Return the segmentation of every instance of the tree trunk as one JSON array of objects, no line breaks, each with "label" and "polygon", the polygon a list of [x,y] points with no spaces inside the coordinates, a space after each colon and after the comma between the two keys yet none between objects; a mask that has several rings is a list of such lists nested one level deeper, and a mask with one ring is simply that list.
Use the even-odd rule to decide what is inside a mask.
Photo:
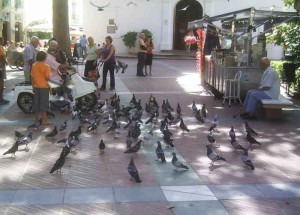
[{"label": "tree trunk", "polygon": [[65,53],[70,54],[71,54],[70,43],[69,24],[68,5],[68,0],[52,0],[53,18],[53,36],[57,41],[58,42],[60,47]]}]

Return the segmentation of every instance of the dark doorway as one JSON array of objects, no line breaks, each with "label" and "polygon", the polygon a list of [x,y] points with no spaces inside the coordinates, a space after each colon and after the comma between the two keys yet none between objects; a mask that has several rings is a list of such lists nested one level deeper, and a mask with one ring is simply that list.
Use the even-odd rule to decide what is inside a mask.
[{"label": "dark doorway", "polygon": [[3,24],[2,35],[4,43],[5,44],[7,40],[10,40],[9,31],[10,23],[6,21],[4,21]]},{"label": "dark doorway", "polygon": [[[200,3],[195,0],[182,0],[177,3],[177,4],[175,8],[174,17],[174,33],[173,48],[176,50],[185,50],[184,37],[187,33],[187,30],[188,22],[196,20],[201,19],[203,14],[203,9]],[[191,49],[196,49],[196,44],[192,45]],[[194,31],[194,35],[196,36],[196,34]]]},{"label": "dark doorway", "polygon": [[17,22],[15,25],[15,42],[18,42],[23,41],[22,34],[23,29],[22,28],[22,23]]}]

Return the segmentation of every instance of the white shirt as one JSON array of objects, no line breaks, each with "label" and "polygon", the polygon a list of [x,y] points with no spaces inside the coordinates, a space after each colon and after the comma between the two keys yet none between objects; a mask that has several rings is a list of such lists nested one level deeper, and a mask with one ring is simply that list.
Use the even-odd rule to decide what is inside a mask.
[{"label": "white shirt", "polygon": [[280,91],[280,79],[278,73],[270,66],[264,71],[260,84],[260,86],[265,87],[270,87],[270,89],[264,91],[266,95],[273,99],[277,99],[279,97]]},{"label": "white shirt", "polygon": [[60,65],[57,61],[56,63],[56,58],[53,56],[49,54],[48,53],[45,61],[45,63],[49,65],[51,71],[50,80],[53,81],[58,81],[60,82],[62,80],[61,77],[58,72],[58,68]]},{"label": "white shirt", "polygon": [[95,60],[97,58],[97,54],[96,53],[97,48],[95,45],[91,47],[89,46],[87,46],[87,53],[86,51],[87,55],[86,60],[91,61],[91,60]]}]

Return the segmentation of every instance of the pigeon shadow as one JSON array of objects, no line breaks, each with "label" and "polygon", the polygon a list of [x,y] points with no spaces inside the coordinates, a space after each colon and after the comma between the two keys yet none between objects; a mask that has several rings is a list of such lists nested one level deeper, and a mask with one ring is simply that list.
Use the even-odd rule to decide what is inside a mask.
[{"label": "pigeon shadow", "polygon": [[3,159],[7,159],[14,160],[16,159],[16,156],[12,157],[12,156],[8,157],[3,157]]},{"label": "pigeon shadow", "polygon": [[21,152],[23,151],[27,152],[31,149],[28,148],[24,148],[17,151]]},{"label": "pigeon shadow", "polygon": [[210,172],[212,172],[224,166],[227,166],[225,164],[217,165],[211,164],[211,166],[209,168]]}]

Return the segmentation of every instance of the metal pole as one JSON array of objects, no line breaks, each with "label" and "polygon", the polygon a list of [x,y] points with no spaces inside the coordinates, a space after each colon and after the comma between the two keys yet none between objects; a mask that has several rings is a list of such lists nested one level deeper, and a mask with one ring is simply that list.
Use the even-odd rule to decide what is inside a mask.
[{"label": "metal pole", "polygon": [[247,60],[247,64],[249,67],[251,60],[251,56],[252,52],[251,49],[252,41],[253,25],[253,21],[255,14],[255,8],[252,7],[251,10],[249,22],[249,29],[248,38],[247,51],[248,55]]}]

